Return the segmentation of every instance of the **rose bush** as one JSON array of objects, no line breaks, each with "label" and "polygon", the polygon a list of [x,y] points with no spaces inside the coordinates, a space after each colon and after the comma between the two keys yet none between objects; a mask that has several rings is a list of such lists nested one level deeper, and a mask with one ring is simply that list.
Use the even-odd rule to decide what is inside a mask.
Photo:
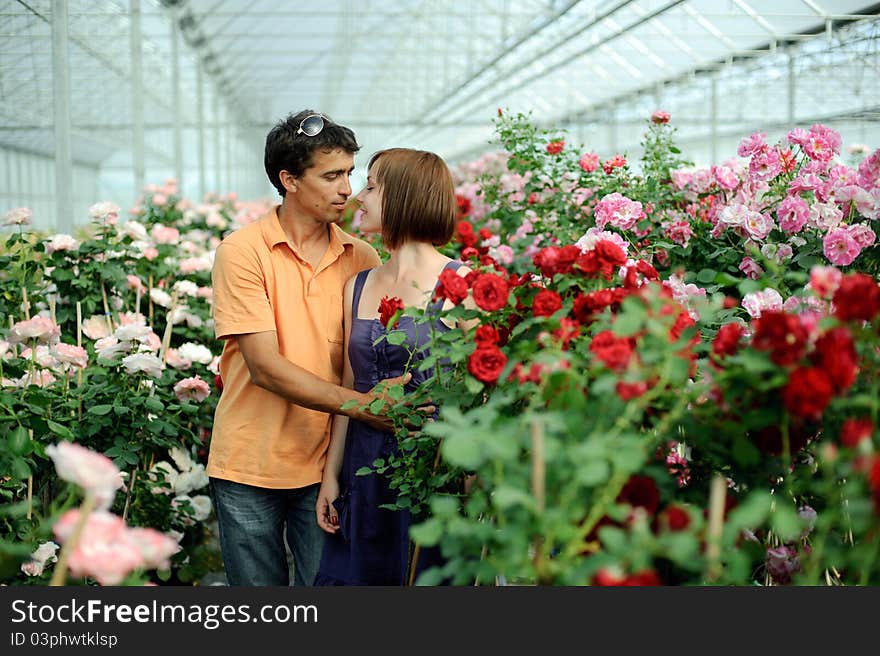
[{"label": "rose bush", "polygon": [[[836,161],[840,137],[824,126],[789,133],[785,144],[769,146],[760,134],[743,140],[739,159],[708,169],[688,169],[673,141],[674,130],[665,114],[650,121],[638,175],[622,154],[605,160],[531,126],[524,117],[503,115],[498,122],[507,168],[461,184],[459,207],[481,209],[460,218],[450,255],[463,257],[474,270],[465,280],[441,280],[437,294],[456,304],[446,319],[480,319],[476,330],[438,334],[421,366],[439,371],[419,393],[441,406],[440,416],[415,439],[408,437],[400,409],[401,455],[374,466],[401,492],[397,505],[430,517],[411,530],[417,544],[441,546],[447,566],[424,574],[420,583],[516,581],[568,585],[874,583],[880,576],[873,546],[880,514],[877,444],[878,287],[873,225],[876,215],[878,152],[853,169]],[[460,303],[470,293],[479,309],[466,311]],[[466,494],[459,483],[469,474],[473,482]]]},{"label": "rose bush", "polygon": [[30,558],[48,538],[53,505],[62,488],[46,447],[60,439],[106,454],[123,473],[124,487],[112,495],[109,507],[134,527],[155,529],[175,536],[183,547],[154,578],[187,583],[221,567],[206,521],[212,513],[204,467],[213,413],[221,386],[217,369],[221,345],[212,338],[210,273],[215,247],[228,231],[256,219],[265,203],[238,203],[234,197],[209,197],[199,206],[179,197],[174,181],[147,188],[141,203],[122,222],[118,205],[97,202],[90,210],[90,223],[75,236],[31,234],[21,211],[13,212],[8,224],[14,227],[0,256],[0,300],[10,320],[0,339],[0,434],[6,442],[0,456],[0,490],[5,506],[0,537],[0,578],[27,583],[43,581],[52,570]]}]

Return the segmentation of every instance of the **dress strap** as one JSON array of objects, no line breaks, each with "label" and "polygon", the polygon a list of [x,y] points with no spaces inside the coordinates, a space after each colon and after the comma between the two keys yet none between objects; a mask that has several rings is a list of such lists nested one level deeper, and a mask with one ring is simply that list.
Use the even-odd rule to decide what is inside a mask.
[{"label": "dress strap", "polygon": [[[427,312],[432,313],[438,313],[442,308],[445,302],[445,299],[439,299],[435,301],[433,300],[433,296],[440,284],[439,277],[432,293],[432,298],[427,307]],[[445,270],[457,271],[463,264],[463,262],[457,260],[449,261],[441,272],[441,275]]]},{"label": "dress strap", "polygon": [[358,312],[360,299],[365,282],[371,270],[371,268],[358,272],[354,285],[352,303],[352,317],[356,319],[359,315]]}]

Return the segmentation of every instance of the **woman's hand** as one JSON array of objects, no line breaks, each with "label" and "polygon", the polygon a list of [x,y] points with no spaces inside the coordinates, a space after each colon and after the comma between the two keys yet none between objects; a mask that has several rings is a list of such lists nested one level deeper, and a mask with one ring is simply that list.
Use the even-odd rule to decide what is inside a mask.
[{"label": "woman's hand", "polygon": [[337,512],[332,502],[336,500],[339,496],[339,484],[337,478],[330,476],[325,476],[321,484],[317,498],[316,507],[317,522],[320,528],[326,532],[334,535],[339,529],[339,522]]}]

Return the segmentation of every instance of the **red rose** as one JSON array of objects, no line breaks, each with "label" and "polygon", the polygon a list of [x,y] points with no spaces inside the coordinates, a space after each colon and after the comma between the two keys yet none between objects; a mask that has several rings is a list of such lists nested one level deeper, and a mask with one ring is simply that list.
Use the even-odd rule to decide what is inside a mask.
[{"label": "red rose", "polygon": [[691,519],[689,513],[683,508],[679,506],[673,505],[666,508],[661,515],[661,523],[670,531],[676,532],[686,529],[690,524]]},{"label": "red rose", "polygon": [[469,357],[468,364],[468,371],[477,379],[487,384],[494,384],[497,380],[505,366],[507,361],[505,354],[501,350],[495,346],[490,346],[476,349]]},{"label": "red rose", "polygon": [[625,584],[626,579],[621,572],[606,567],[598,570],[594,576],[593,584],[597,586],[621,586]]},{"label": "red rose", "polygon": [[609,240],[600,240],[595,245],[593,252],[598,261],[598,269],[606,280],[610,280],[616,268],[624,266],[627,262],[627,258],[625,253],[621,247]]},{"label": "red rose", "polygon": [[874,456],[870,469],[868,478],[870,489],[871,487],[875,514],[880,516],[880,456]]},{"label": "red rose", "polygon": [[654,570],[645,570],[628,576],[623,585],[626,586],[661,586],[662,582],[657,574]]},{"label": "red rose", "polygon": [[456,194],[455,198],[458,214],[461,217],[468,216],[472,209],[472,205],[470,200],[466,197]]},{"label": "red rose", "polygon": [[752,341],[753,347],[759,350],[771,351],[771,358],[774,363],[783,366],[797,362],[803,354],[807,340],[808,334],[799,317],[778,311],[765,311],[754,322],[754,335]]},{"label": "red rose", "polygon": [[528,382],[532,382],[536,384],[540,384],[544,366],[537,363],[532,363],[527,371],[521,363],[517,363],[507,378],[508,381],[513,381],[515,380],[521,384]]},{"label": "red rose", "polygon": [[475,259],[479,257],[479,251],[472,246],[465,246],[461,252],[461,258],[464,262],[464,260]]},{"label": "red rose", "polygon": [[[670,329],[669,338],[672,343],[676,342],[683,334],[686,329],[696,326],[696,323],[687,311],[683,310],[678,315],[674,324]],[[695,333],[690,341],[690,345],[697,345],[700,341],[698,331],[694,331]]]},{"label": "red rose", "polygon": [[642,396],[648,389],[647,383],[643,381],[632,383],[628,383],[620,380],[616,385],[616,391],[622,400],[627,401]]},{"label": "red rose", "polygon": [[[381,300],[378,308],[380,321],[385,328],[389,328],[389,322],[396,313],[404,311],[404,305],[401,299],[397,297],[392,297],[384,296]],[[399,318],[390,329],[396,328],[399,322]]]},{"label": "red rose", "polygon": [[626,160],[623,156],[619,155],[615,155],[615,156],[605,161],[603,165],[603,169],[605,173],[610,175],[614,168],[622,167],[627,164]]},{"label": "red rose", "polygon": [[469,221],[461,220],[456,225],[456,239],[466,247],[473,247],[477,241],[477,237],[474,233],[473,227]]},{"label": "red rose", "polygon": [[622,489],[617,498],[618,503],[628,504],[634,507],[639,507],[644,508],[647,513],[653,516],[656,512],[660,503],[660,494],[656,483],[652,477],[640,475],[632,475]]},{"label": "red rose", "polygon": [[555,155],[561,153],[565,146],[565,141],[560,140],[550,142],[546,147],[546,150],[548,154]]},{"label": "red rose", "polygon": [[593,579],[593,585],[600,586],[660,586],[662,583],[655,571],[650,569],[641,571],[635,574],[625,575],[616,567],[612,568],[605,567],[597,571]]},{"label": "red rose", "polygon": [[610,369],[621,371],[626,368],[633,354],[634,346],[631,339],[625,337],[617,338],[611,330],[606,330],[594,336],[589,348],[604,365]]},{"label": "red rose", "polygon": [[821,369],[809,367],[801,367],[793,372],[782,393],[783,401],[787,410],[794,415],[811,419],[818,419],[830,401],[833,393],[832,383],[826,374]]},{"label": "red rose", "polygon": [[849,329],[844,326],[840,326],[829,330],[816,341],[814,352],[811,357],[811,361],[825,372],[831,381],[836,393],[840,394],[851,387],[858,375],[858,359]]},{"label": "red rose", "polygon": [[582,323],[589,323],[592,319],[592,315],[600,312],[614,303],[615,299],[613,290],[607,289],[602,289],[585,294],[579,294],[575,299],[573,309],[573,313],[576,319]]},{"label": "red rose", "polygon": [[215,377],[214,382],[215,386],[220,393],[222,393],[224,386],[223,381],[219,373],[215,375]]},{"label": "red rose", "polygon": [[865,417],[856,419],[849,419],[844,422],[841,429],[840,440],[841,445],[852,448],[857,447],[860,442],[871,437],[874,430],[874,426],[870,418]]},{"label": "red rose", "polygon": [[533,316],[537,317],[542,316],[551,316],[562,307],[562,299],[556,292],[544,289],[537,294],[532,305]]},{"label": "red rose", "polygon": [[477,277],[473,283],[473,298],[476,305],[480,308],[487,311],[494,311],[499,310],[506,306],[509,298],[509,288],[507,280],[500,276],[492,274],[482,274]]},{"label": "red rose", "polygon": [[597,256],[595,250],[591,250],[579,255],[575,263],[575,268],[589,277],[593,277],[600,270],[601,262]]},{"label": "red rose", "polygon": [[660,278],[659,274],[653,266],[644,260],[638,260],[636,264],[636,270],[649,280],[659,280]]},{"label": "red rose", "polygon": [[863,273],[854,273],[844,277],[833,297],[833,303],[835,307],[835,316],[844,321],[853,320],[871,321],[880,311],[880,287],[871,276]]},{"label": "red rose", "polygon": [[476,330],[474,340],[478,348],[483,348],[490,347],[496,344],[500,341],[500,336],[498,331],[493,325],[480,325]]},{"label": "red rose", "polygon": [[552,277],[557,271],[557,267],[559,256],[559,248],[554,246],[550,246],[541,249],[533,256],[532,260],[534,265],[540,269],[543,276]]},{"label": "red rose", "polygon": [[738,323],[731,323],[723,326],[719,329],[712,343],[712,350],[713,354],[719,357],[735,354],[739,349],[739,343],[745,332],[745,327]]},{"label": "red rose", "polygon": [[435,299],[444,298],[449,299],[456,305],[460,304],[467,296],[468,292],[468,282],[456,272],[446,268],[439,276],[439,283],[435,292]]}]

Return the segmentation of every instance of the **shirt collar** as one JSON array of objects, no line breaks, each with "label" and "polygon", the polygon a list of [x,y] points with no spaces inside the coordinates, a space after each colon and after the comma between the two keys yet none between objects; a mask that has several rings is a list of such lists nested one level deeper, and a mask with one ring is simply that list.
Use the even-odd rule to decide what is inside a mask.
[{"label": "shirt collar", "polygon": [[[280,223],[278,212],[280,205],[276,205],[263,217],[262,230],[263,238],[270,250],[281,243],[288,244],[288,239]],[[353,248],[356,239],[344,231],[336,224],[329,224],[330,251],[337,255],[342,254],[346,247]]]},{"label": "shirt collar", "polygon": [[280,205],[276,205],[263,217],[262,226],[262,232],[264,240],[270,250],[280,243],[287,243],[287,238],[280,224],[278,213]]}]

